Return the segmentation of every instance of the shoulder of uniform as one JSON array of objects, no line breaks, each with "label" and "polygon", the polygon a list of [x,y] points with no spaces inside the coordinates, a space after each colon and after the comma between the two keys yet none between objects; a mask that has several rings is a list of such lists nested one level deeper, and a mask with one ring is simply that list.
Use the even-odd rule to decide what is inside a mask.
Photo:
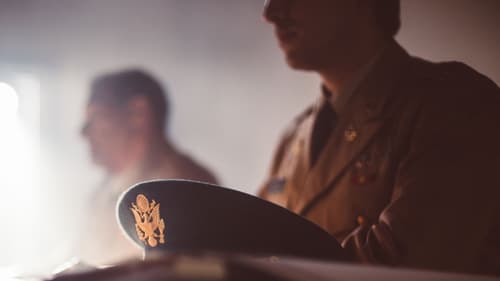
[{"label": "shoulder of uniform", "polygon": [[312,105],[311,105],[304,110],[292,120],[292,121],[287,127],[283,135],[283,138],[289,138],[293,135],[295,134],[301,124],[312,114],[314,110],[314,106]]},{"label": "shoulder of uniform", "polygon": [[295,118],[295,122],[297,123],[301,123],[308,117],[312,114],[314,110],[314,106],[312,105],[307,108],[300,114]]},{"label": "shoulder of uniform", "polygon": [[160,168],[158,170],[154,176],[154,178],[181,178],[200,181],[210,183],[216,184],[217,180],[215,176],[212,171],[201,162],[193,156],[186,153],[182,151],[177,148],[173,148],[169,154],[169,158],[164,158]]},{"label": "shoulder of uniform", "polygon": [[464,63],[454,61],[437,63],[431,62],[413,57],[410,71],[408,73],[405,84],[407,88],[418,96],[422,98],[434,101],[445,100],[454,100],[456,103],[462,101],[466,103],[477,101],[490,101],[494,103],[500,102],[500,90],[494,82],[484,75],[480,73]]},{"label": "shoulder of uniform", "polygon": [[498,91],[498,86],[490,79],[469,66],[463,63],[455,61],[442,62],[436,63],[417,58],[413,58],[410,72],[416,82],[429,85],[461,89],[473,87],[478,88],[482,88],[487,90]]},{"label": "shoulder of uniform", "polygon": [[313,107],[315,106],[311,105],[293,119],[291,123],[289,124],[281,135],[278,145],[275,150],[273,161],[273,170],[280,161],[283,156],[285,151],[287,150],[289,145],[293,140],[296,135],[297,131],[299,130],[300,126],[305,120],[308,117],[313,113]]},{"label": "shoulder of uniform", "polygon": [[487,77],[464,63],[456,62],[447,62],[435,63],[415,58],[412,61],[411,68],[407,75],[403,90],[406,102],[426,114],[445,115],[460,117],[467,116],[478,119],[488,115],[490,119],[499,119],[498,109],[500,106],[500,90],[496,84]]}]

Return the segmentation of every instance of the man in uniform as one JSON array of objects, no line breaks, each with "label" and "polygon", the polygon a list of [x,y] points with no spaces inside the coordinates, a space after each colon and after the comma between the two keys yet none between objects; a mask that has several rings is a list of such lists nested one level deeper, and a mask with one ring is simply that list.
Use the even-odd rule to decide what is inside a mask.
[{"label": "man in uniform", "polygon": [[284,135],[276,151],[269,177],[260,191],[260,196],[307,218],[333,235],[352,256],[360,262],[473,273],[500,274],[500,129],[500,91],[492,81],[462,63],[432,63],[410,56],[393,40],[400,27],[400,0],[267,0],[263,17],[274,26],[279,44],[291,68],[316,72],[322,78],[322,89],[317,101],[296,118]]},{"label": "man in uniform", "polygon": [[84,236],[79,243],[78,256],[88,263],[96,265],[109,265],[133,256],[141,256],[141,251],[124,238],[116,223],[115,206],[121,193],[132,185],[142,181],[157,179],[189,179],[212,183],[217,183],[212,173],[177,148],[164,133],[167,128],[169,108],[167,98],[160,84],[149,74],[141,70],[128,69],[122,71],[104,74],[96,78],[93,83],[87,109],[86,121],[82,129],[82,134],[89,143],[93,161],[105,169],[108,175],[107,180],[95,192],[89,205],[88,221],[85,225]]}]

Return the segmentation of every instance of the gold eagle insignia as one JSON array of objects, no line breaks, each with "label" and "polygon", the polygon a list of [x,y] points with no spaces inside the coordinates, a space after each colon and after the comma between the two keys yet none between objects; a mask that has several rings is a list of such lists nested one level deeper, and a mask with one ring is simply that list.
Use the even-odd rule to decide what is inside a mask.
[{"label": "gold eagle insignia", "polygon": [[160,216],[160,204],[155,202],[155,200],[149,201],[147,197],[143,194],[139,194],[136,198],[136,202],[132,204],[132,208],[130,208],[134,216],[135,220],[135,225],[137,234],[139,239],[145,243],[152,247],[158,246],[158,241],[161,245],[165,243],[164,234],[165,227],[164,220]]}]

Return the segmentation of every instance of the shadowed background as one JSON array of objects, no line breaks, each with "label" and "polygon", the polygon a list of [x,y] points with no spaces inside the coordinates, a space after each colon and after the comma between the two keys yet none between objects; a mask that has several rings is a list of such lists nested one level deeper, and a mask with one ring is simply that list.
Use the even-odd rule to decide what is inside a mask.
[{"label": "shadowed background", "polygon": [[[267,170],[276,141],[288,122],[319,94],[319,81],[314,75],[291,71],[287,67],[273,37],[272,30],[261,18],[262,0],[235,1],[231,0],[72,0],[64,1],[10,0],[0,2],[0,80],[14,85],[19,94],[19,116],[22,129],[16,139],[4,127],[1,132],[3,150],[0,161],[0,191],[4,199],[0,207],[0,218],[3,223],[2,232],[0,266],[12,266],[16,269],[41,271],[53,266],[67,257],[78,228],[83,200],[102,178],[102,173],[91,164],[86,145],[79,135],[90,79],[101,72],[132,66],[139,66],[152,72],[164,85],[169,92],[172,108],[169,133],[177,144],[215,172],[223,184],[253,194]],[[498,30],[500,15],[500,2],[496,0],[402,0],[403,27],[398,39],[412,54],[433,60],[462,60],[500,84],[500,36]]]}]

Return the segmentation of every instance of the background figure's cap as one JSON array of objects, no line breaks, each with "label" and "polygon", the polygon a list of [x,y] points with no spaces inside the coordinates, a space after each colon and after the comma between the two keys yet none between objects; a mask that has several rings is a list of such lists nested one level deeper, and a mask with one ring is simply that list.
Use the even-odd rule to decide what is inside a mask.
[{"label": "background figure's cap", "polygon": [[120,225],[129,238],[145,250],[146,258],[153,253],[162,252],[174,253],[211,252],[245,254],[261,256],[272,255],[305,257],[309,258],[346,261],[346,255],[336,240],[326,232],[311,222],[283,208],[253,196],[233,190],[205,183],[179,180],[165,180],[140,183],[132,187],[121,196],[117,206],[117,214]]}]

